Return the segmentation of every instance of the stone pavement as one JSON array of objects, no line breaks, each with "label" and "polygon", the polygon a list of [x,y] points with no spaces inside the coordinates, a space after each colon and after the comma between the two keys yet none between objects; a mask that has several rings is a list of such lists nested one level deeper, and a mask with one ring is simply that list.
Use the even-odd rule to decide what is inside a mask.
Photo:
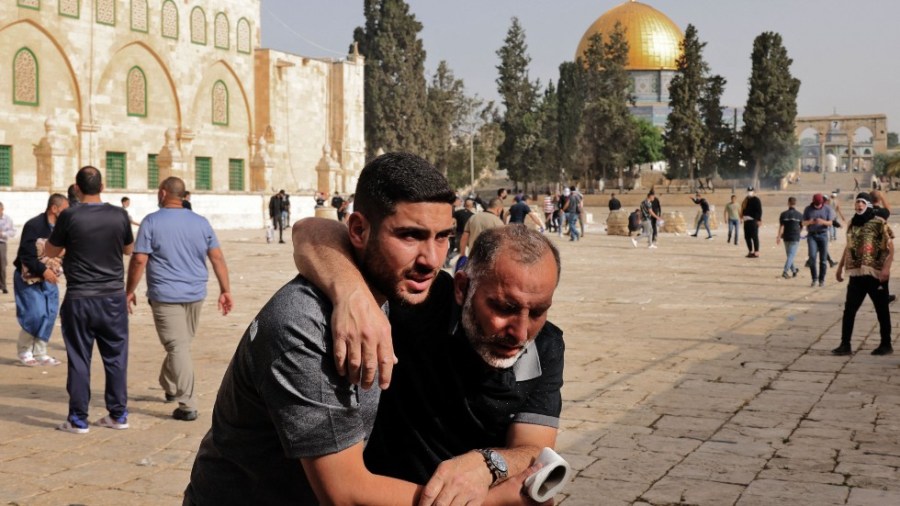
[{"label": "stone pavement", "polygon": [[[589,227],[586,238],[577,243],[557,239],[563,258],[563,274],[550,318],[565,331],[567,346],[562,429],[557,448],[577,470],[577,477],[558,499],[563,505],[674,504],[727,505],[811,504],[900,505],[900,355],[873,357],[867,353],[877,344],[877,324],[869,301],[859,313],[853,345],[862,350],[852,357],[833,357],[827,352],[838,343],[845,284],[837,284],[830,274],[825,288],[810,288],[806,270],[795,279],[782,280],[783,248],[774,246],[776,209],[766,208],[762,258],[747,260],[745,245],[726,244],[722,227],[712,241],[684,236],[662,235],[658,249],[633,248],[628,238],[605,236],[600,225]],[[269,296],[294,274],[289,245],[265,244],[262,231],[234,231],[220,234],[233,279],[236,308],[227,318],[215,313],[215,297],[207,299],[194,349],[201,414],[198,422],[175,422],[156,380],[162,352],[144,299],[131,320],[130,389],[130,431],[95,428],[83,437],[52,430],[66,415],[65,368],[25,368],[13,360],[17,328],[11,294],[0,299],[0,351],[0,504],[56,505],[179,504],[199,440],[209,427],[209,416],[221,376],[246,325]],[[101,365],[95,356],[91,420],[104,416]],[[65,357],[58,331],[50,342],[54,354]],[[606,211],[593,209],[596,219],[605,219]],[[686,206],[680,210],[690,217],[696,209]]]}]

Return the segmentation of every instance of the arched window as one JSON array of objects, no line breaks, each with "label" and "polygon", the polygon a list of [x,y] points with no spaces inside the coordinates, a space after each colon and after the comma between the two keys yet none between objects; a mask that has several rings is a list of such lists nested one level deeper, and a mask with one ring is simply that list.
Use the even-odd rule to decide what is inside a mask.
[{"label": "arched window", "polygon": [[207,41],[207,31],[205,13],[201,7],[195,7],[191,13],[191,42],[199,44],[206,45]]},{"label": "arched window", "polygon": [[225,14],[220,12],[215,16],[215,27],[214,25],[215,32],[214,37],[215,47],[229,50],[230,46],[229,40],[230,36],[230,29],[228,19]]},{"label": "arched window", "polygon": [[179,27],[178,24],[178,11],[175,3],[171,0],[165,0],[162,5],[161,13],[162,19],[161,26],[162,36],[166,38],[177,39]]},{"label": "arched window", "polygon": [[58,13],[62,16],[74,18],[80,18],[80,0],[60,0],[58,6]]},{"label": "arched window", "polygon": [[38,62],[33,52],[28,47],[23,47],[15,54],[13,62],[13,100],[15,104],[35,106],[39,104],[39,71]]},{"label": "arched window", "polygon": [[247,19],[241,18],[237,24],[237,48],[238,52],[250,54],[251,50],[251,32],[250,25]]},{"label": "arched window", "polygon": [[227,88],[223,81],[219,80],[214,83],[212,90],[212,124],[219,125],[227,126],[229,121],[229,96]]},{"label": "arched window", "polygon": [[127,110],[127,116],[147,117],[147,86],[145,74],[140,67],[134,66],[128,71],[126,88]]},{"label": "arched window", "polygon": [[149,31],[148,26],[148,9],[147,0],[131,0],[131,30],[147,33]]},{"label": "arched window", "polygon": [[95,14],[97,23],[114,26],[116,19],[116,8],[114,0],[96,0],[96,10]]}]

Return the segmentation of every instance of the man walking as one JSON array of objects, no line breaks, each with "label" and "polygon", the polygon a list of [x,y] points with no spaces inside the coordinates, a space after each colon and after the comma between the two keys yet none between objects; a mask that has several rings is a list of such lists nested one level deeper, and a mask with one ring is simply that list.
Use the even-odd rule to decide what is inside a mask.
[{"label": "man walking", "polygon": [[[639,237],[647,237],[648,241],[648,249],[654,249],[657,247],[652,238],[652,231],[651,218],[657,215],[653,212],[652,203],[653,199],[655,199],[655,194],[651,191],[645,200],[641,202],[639,209],[641,220],[641,233]],[[639,240],[635,238],[631,238],[632,244],[636,249]]]},{"label": "man walking", "polygon": [[754,193],[754,189],[752,186],[747,188],[747,195],[743,201],[741,207],[741,218],[743,222],[745,239],[748,249],[748,258],[758,258],[760,255],[760,245],[758,232],[762,216],[762,206],[761,201]]},{"label": "man walking", "polygon": [[831,352],[836,355],[848,355],[853,352],[850,343],[855,322],[856,314],[867,294],[873,302],[880,328],[880,344],[871,354],[876,355],[887,355],[892,353],[892,332],[887,289],[884,283],[889,277],[894,252],[893,243],[893,233],[885,220],[876,216],[872,208],[872,200],[868,193],[858,193],[855,203],[856,213],[848,224],[847,244],[836,271],[837,282],[843,281],[844,269],[850,278],[847,290],[842,323],[841,344]]},{"label": "man walking", "polygon": [[181,206],[185,183],[178,177],[169,177],[160,184],[158,199],[161,209],[147,216],[139,229],[134,252],[129,263],[126,296],[130,312],[137,301],[135,291],[146,267],[147,275],[148,297],[159,339],[167,352],[158,377],[167,402],[178,401],[178,406],[171,415],[177,420],[190,421],[197,419],[197,402],[194,392],[194,376],[190,347],[196,333],[208,278],[206,262],[208,256],[219,284],[218,309],[226,316],[233,307],[226,263],[213,229],[204,217],[188,211]]},{"label": "man walking", "polygon": [[[467,257],[467,249],[470,249],[479,235],[487,229],[504,226],[500,216],[504,209],[503,202],[498,196],[489,200],[487,208],[483,212],[474,214],[467,222],[459,241],[459,252],[462,257]],[[459,269],[463,266],[459,264]]]},{"label": "man walking", "polygon": [[16,232],[11,218],[4,214],[4,208],[2,203],[0,203],[0,290],[3,294],[7,294],[8,290],[6,278],[6,269],[8,261],[7,242],[15,236]]},{"label": "man walking", "polygon": [[705,227],[708,235],[707,239],[712,239],[712,236],[709,225],[709,219],[710,207],[707,200],[701,197],[699,190],[691,200],[696,204],[700,205],[701,210],[701,214],[697,222],[695,233],[690,235],[697,238],[701,224]]},{"label": "man walking", "polygon": [[825,198],[820,192],[813,196],[811,204],[804,209],[802,223],[807,229],[807,237],[809,264],[812,279],[811,286],[824,286],[827,267],[829,237],[827,232],[832,225],[834,217],[833,209],[825,204]]},{"label": "man walking", "polygon": [[49,196],[46,211],[27,221],[23,227],[21,240],[16,258],[13,283],[17,318],[20,328],[17,349],[19,361],[26,366],[43,365],[59,365],[59,360],[47,354],[47,344],[51,336],[59,310],[59,298],[58,277],[62,274],[60,259],[48,259],[44,253],[45,244],[59,216],[69,205],[65,196],[56,193]]},{"label": "man walking", "polygon": [[284,243],[283,238],[284,221],[283,218],[285,190],[280,190],[279,192],[271,197],[269,203],[269,215],[272,222],[273,230],[277,230],[279,235],[279,243]]},{"label": "man walking", "polygon": [[662,215],[661,207],[661,203],[659,197],[655,193],[655,192],[652,188],[650,192],[654,194],[654,197],[651,203],[653,212],[655,216],[651,216],[652,238],[652,244],[656,244],[658,237],[658,223],[659,219]]},{"label": "man walking", "polygon": [[76,175],[76,190],[80,198],[80,204],[61,213],[45,247],[45,254],[51,258],[58,257],[65,250],[63,265],[67,280],[67,291],[60,310],[63,337],[66,347],[68,362],[67,388],[70,400],[67,420],[57,429],[81,435],[88,432],[88,412],[90,401],[90,370],[94,341],[98,344],[106,376],[105,400],[108,414],[94,423],[98,426],[124,430],[129,427],[127,416],[128,315],[124,286],[124,268],[122,256],[132,254],[133,236],[127,213],[122,208],[103,203],[100,197],[103,188],[101,174],[94,166],[84,166]]},{"label": "man walking", "polygon": [[740,218],[740,211],[736,202],[736,195],[732,194],[730,198],[730,202],[725,206],[724,215],[724,220],[728,227],[728,236],[727,243],[731,243],[732,234],[732,230],[734,235],[734,245],[738,244],[738,233]]},{"label": "man walking", "polygon": [[787,258],[784,265],[782,278],[792,278],[797,276],[799,269],[795,267],[794,262],[799,245],[802,226],[802,215],[795,209],[796,201],[795,197],[788,198],[788,210],[782,212],[779,218],[779,227],[776,238],[776,244],[779,244],[783,240]]},{"label": "man walking", "polygon": [[[575,241],[579,240],[579,223],[582,204],[582,195],[577,191],[575,186],[570,186],[570,193],[567,199],[563,210],[566,214],[567,221],[569,226],[570,241]],[[583,230],[581,230],[582,234],[583,236]]]}]

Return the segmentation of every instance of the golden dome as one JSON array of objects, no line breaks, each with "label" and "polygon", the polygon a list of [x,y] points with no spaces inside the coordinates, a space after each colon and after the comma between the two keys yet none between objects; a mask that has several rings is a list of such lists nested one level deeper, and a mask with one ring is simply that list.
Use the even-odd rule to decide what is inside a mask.
[{"label": "golden dome", "polygon": [[595,21],[584,34],[578,46],[576,58],[581,57],[588,46],[590,37],[599,31],[605,39],[613,32],[617,20],[626,29],[625,36],[629,46],[629,63],[626,68],[630,70],[676,70],[676,60],[681,52],[681,43],[684,36],[680,28],[664,14],[649,5],[631,0],[608,11]]}]

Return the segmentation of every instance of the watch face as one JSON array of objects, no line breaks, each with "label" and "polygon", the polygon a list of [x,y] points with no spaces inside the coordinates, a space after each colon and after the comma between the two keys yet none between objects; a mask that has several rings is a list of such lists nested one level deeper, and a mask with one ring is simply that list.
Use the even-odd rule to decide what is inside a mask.
[{"label": "watch face", "polygon": [[500,473],[506,474],[508,469],[505,460],[498,452],[492,451],[490,456],[492,464],[495,466]]}]

